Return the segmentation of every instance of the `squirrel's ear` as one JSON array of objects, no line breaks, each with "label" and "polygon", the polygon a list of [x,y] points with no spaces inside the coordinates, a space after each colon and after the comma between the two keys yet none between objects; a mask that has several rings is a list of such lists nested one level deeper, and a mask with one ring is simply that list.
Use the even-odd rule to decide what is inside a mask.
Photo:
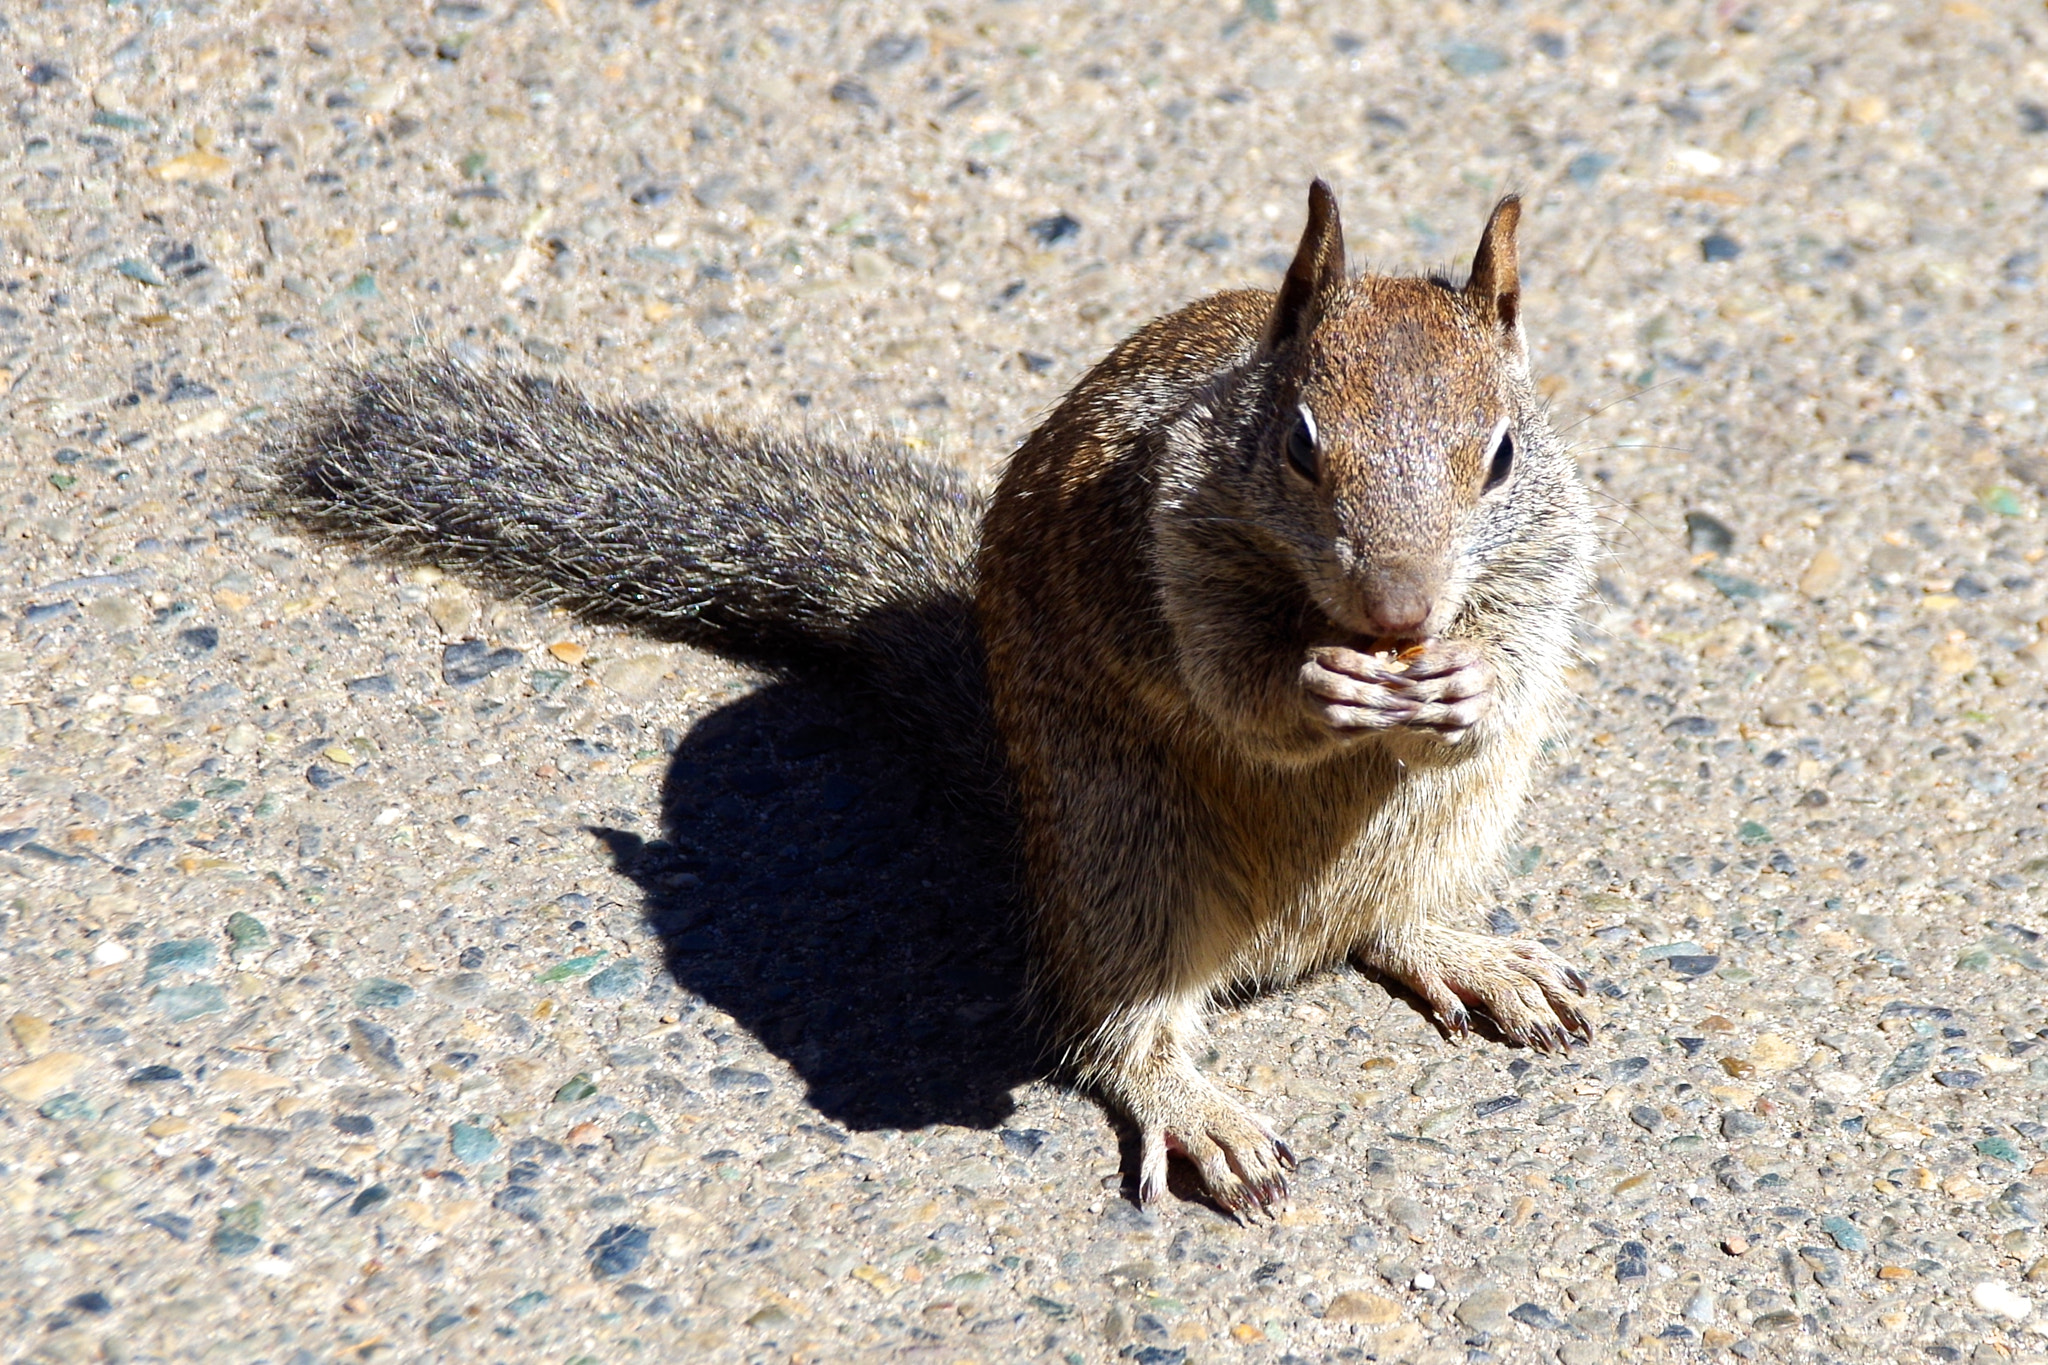
[{"label": "squirrel's ear", "polygon": [[1519,318],[1519,278],[1517,232],[1520,214],[1519,196],[1510,195],[1501,199],[1494,208],[1482,236],[1464,292],[1479,307],[1494,314],[1503,328],[1512,332]]},{"label": "squirrel's ear", "polygon": [[1299,245],[1280,288],[1274,313],[1267,330],[1266,344],[1275,348],[1306,332],[1313,324],[1323,292],[1341,284],[1345,277],[1345,255],[1342,229],[1336,197],[1327,183],[1318,177],[1310,185],[1307,223]]}]

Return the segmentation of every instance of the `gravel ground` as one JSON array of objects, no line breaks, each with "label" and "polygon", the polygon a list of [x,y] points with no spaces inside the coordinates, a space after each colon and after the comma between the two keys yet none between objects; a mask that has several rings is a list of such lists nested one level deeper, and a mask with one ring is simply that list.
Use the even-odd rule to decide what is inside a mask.
[{"label": "gravel ground", "polygon": [[[31,1360],[1006,1361],[2042,1360],[2048,1348],[2048,803],[2040,249],[2048,219],[2048,18],[2001,4],[1336,4],[823,6],[655,4],[72,4],[4,7],[8,127],[0,153],[0,1014],[0,1347]],[[1341,190],[1354,256],[1397,270],[1460,262],[1501,191],[1524,190],[1527,310],[1545,386],[1605,507],[1612,557],[1588,616],[1579,721],[1546,773],[1499,903],[1455,913],[1552,942],[1598,979],[1603,1031],[1568,1062],[1446,1042],[1371,979],[1328,974],[1219,1018],[1220,1077],[1256,1096],[1304,1159],[1293,1212],[1248,1228],[1182,1198],[1137,1210],[1122,1137],[1100,1108],[1045,1081],[1012,1007],[1019,966],[1002,866],[827,680],[780,681],[317,546],[245,516],[238,478],[270,421],[338,359],[444,345],[696,411],[893,434],[984,469],[1119,335],[1195,294],[1276,277],[1314,172]]]}]

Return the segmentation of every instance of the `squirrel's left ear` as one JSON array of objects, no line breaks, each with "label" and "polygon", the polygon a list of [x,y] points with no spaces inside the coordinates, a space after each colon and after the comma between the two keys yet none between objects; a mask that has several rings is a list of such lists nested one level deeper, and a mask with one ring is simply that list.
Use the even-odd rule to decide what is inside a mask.
[{"label": "squirrel's left ear", "polygon": [[1285,275],[1267,331],[1266,344],[1274,349],[1312,329],[1325,292],[1344,282],[1346,267],[1343,233],[1336,197],[1328,184],[1318,177],[1310,185],[1307,222],[1295,255]]},{"label": "squirrel's left ear", "polygon": [[1519,282],[1517,232],[1520,214],[1519,196],[1509,195],[1497,202],[1483,233],[1464,292],[1473,303],[1496,317],[1503,329],[1513,332],[1519,319]]}]

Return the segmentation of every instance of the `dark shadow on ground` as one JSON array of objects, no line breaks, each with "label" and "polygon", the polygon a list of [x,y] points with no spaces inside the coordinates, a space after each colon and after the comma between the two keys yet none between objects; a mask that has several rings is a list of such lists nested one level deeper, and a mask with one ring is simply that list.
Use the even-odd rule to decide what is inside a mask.
[{"label": "dark shadow on ground", "polygon": [[897,730],[832,695],[828,680],[802,678],[770,684],[699,721],[677,746],[664,784],[661,838],[651,841],[614,827],[592,830],[609,846],[618,869],[644,890],[646,919],[664,943],[667,968],[677,983],[730,1015],[804,1078],[808,1102],[829,1120],[854,1129],[913,1129],[936,1123],[994,1129],[1014,1112],[1011,1090],[1045,1071],[1021,1008],[1025,956],[1005,812],[961,796]]}]

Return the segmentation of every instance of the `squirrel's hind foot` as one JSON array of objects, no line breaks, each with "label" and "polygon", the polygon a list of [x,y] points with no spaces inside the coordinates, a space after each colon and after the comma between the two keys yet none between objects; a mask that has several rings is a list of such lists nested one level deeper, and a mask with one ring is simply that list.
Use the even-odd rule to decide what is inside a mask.
[{"label": "squirrel's hind foot", "polygon": [[1201,1090],[1187,1095],[1164,1115],[1140,1117],[1142,1150],[1139,1195],[1141,1203],[1152,1204],[1166,1187],[1169,1153],[1177,1153],[1192,1163],[1206,1197],[1241,1221],[1274,1216],[1289,1206],[1287,1176],[1298,1165],[1292,1152],[1263,1118],[1202,1082]]},{"label": "squirrel's hind foot", "polygon": [[1548,1053],[1565,1053],[1576,1042],[1591,1041],[1593,1025],[1574,997],[1587,996],[1586,978],[1542,944],[1431,927],[1419,944],[1373,960],[1373,964],[1410,987],[1427,1002],[1436,1019],[1451,1037],[1463,1037],[1471,1031],[1470,1007],[1483,1011],[1505,1041]]}]

